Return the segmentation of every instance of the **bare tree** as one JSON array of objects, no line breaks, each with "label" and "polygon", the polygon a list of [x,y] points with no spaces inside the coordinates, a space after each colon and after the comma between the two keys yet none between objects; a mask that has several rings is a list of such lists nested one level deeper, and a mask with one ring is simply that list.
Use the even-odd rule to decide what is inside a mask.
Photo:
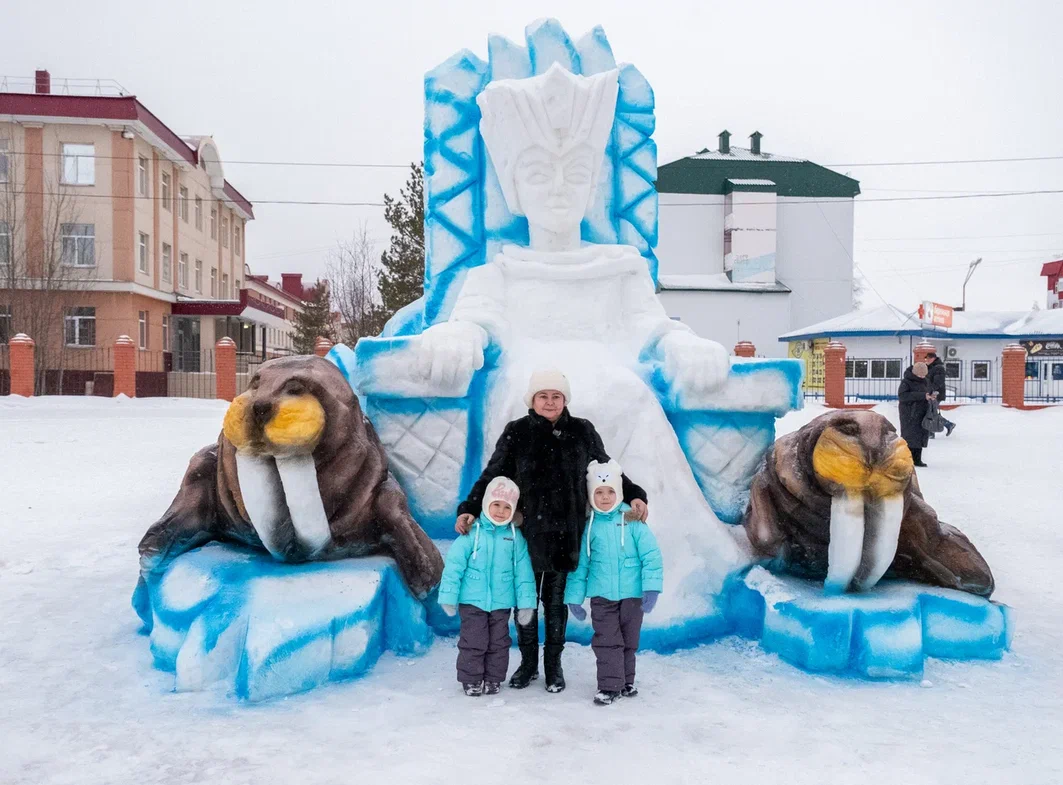
[{"label": "bare tree", "polygon": [[338,338],[353,347],[361,337],[379,335],[387,318],[378,299],[379,268],[375,259],[374,244],[366,224],[362,223],[355,231],[351,240],[341,242],[330,254],[326,264],[326,268],[333,305],[338,310],[342,320]]},{"label": "bare tree", "polygon": [[[10,329],[12,334],[25,333],[35,341],[36,391],[45,392],[45,377],[48,370],[57,371],[60,378],[68,360],[65,319],[69,308],[76,304],[78,292],[87,289],[95,273],[95,239],[75,236],[81,211],[76,190],[62,184],[58,175],[45,172],[38,186],[27,183],[24,155],[13,149],[7,157],[7,180],[0,183],[0,307],[10,308]],[[91,264],[84,263],[88,253],[92,253]]]}]

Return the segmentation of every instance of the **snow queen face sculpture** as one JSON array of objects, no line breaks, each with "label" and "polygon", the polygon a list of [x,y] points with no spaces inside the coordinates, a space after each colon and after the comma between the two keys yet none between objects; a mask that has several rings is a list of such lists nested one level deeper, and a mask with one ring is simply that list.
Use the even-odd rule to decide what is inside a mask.
[{"label": "snow queen face sculpture", "polygon": [[557,251],[580,247],[580,223],[592,203],[613,122],[617,97],[617,70],[586,77],[574,75],[555,63],[544,75],[527,79],[501,80],[489,84],[477,99],[482,115],[480,128],[510,211],[528,217],[530,244],[534,250]]}]

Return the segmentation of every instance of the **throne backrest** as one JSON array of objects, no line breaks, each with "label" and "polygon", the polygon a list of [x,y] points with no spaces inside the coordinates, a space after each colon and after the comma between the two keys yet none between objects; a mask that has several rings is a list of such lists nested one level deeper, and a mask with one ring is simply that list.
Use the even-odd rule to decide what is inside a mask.
[{"label": "throne backrest", "polygon": [[[575,74],[592,74],[618,68],[603,29],[597,26],[574,43],[556,20],[540,20],[525,28],[526,47],[496,34],[489,37],[487,62],[467,50],[459,52],[425,75],[425,238],[426,254],[424,294],[419,313],[411,313],[396,333],[409,335],[448,318],[467,271],[482,264],[498,252],[503,243],[528,244],[527,220],[509,212],[479,131],[480,112],[475,98],[491,80],[534,77],[544,72],[555,62]],[[582,223],[581,233],[585,242],[634,245],[645,258],[655,281],[658,264],[653,249],[657,243],[658,203],[654,184],[657,176],[657,150],[651,136],[655,127],[653,90],[637,68],[627,64],[619,66],[619,88],[616,115],[593,207]]]}]

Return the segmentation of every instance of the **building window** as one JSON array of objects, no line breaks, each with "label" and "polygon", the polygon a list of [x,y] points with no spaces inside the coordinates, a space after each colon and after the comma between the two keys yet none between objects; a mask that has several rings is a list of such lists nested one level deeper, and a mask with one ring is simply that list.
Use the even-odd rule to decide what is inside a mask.
[{"label": "building window", "polygon": [[180,195],[179,208],[181,218],[186,224],[189,220],[189,193],[187,187],[180,187],[179,191]]},{"label": "building window", "polygon": [[172,249],[169,244],[163,243],[162,246],[162,281],[169,283],[171,280],[171,276],[172,272],[171,268],[172,262]]},{"label": "building window", "polygon": [[986,361],[973,361],[971,367],[971,379],[975,381],[988,381],[990,378],[990,362]]},{"label": "building window", "polygon": [[149,186],[148,159],[142,156],[138,158],[138,194],[145,197],[149,195]]},{"label": "building window", "polygon": [[0,344],[6,345],[10,340],[13,335],[11,326],[12,322],[11,310],[10,306],[0,306]]},{"label": "building window", "polygon": [[67,310],[64,321],[65,343],[69,346],[95,346],[96,319],[94,307],[75,307]]},{"label": "building window", "polygon": [[217,239],[217,208],[212,208],[210,212],[210,236],[213,241]]},{"label": "building window", "polygon": [[167,173],[163,173],[161,176],[161,194],[160,196],[163,208],[167,210],[171,210],[171,175]]},{"label": "building window", "polygon": [[902,361],[899,359],[872,359],[870,362],[870,378],[875,379],[897,379],[901,378]]},{"label": "building window", "polygon": [[70,185],[95,185],[95,177],[94,145],[76,144],[64,144],[62,146],[63,169],[62,174],[62,183]]},{"label": "building window", "polygon": [[162,351],[169,351],[169,316],[165,315],[162,318]]},{"label": "building window", "polygon": [[95,228],[93,224],[62,224],[60,232],[61,246],[61,257],[63,266],[82,267],[95,267]]},{"label": "building window", "polygon": [[178,280],[180,288],[184,289],[188,289],[188,267],[189,257],[187,253],[179,253],[178,274]]},{"label": "building window", "polygon": [[[1063,363],[1054,362],[1051,366],[1051,377],[1053,381],[1063,381]],[[1,315],[0,319],[2,319]]]},{"label": "building window", "polygon": [[1027,361],[1025,364],[1025,372],[1024,376],[1026,381],[1039,380],[1040,378],[1040,362],[1035,360],[1033,361]]},{"label": "building window", "polygon": [[203,231],[203,202],[201,198],[197,196],[195,199],[194,217],[195,227],[198,231]]},{"label": "building window", "polygon": [[870,362],[865,359],[846,359],[846,378],[864,379],[869,378]]},{"label": "building window", "polygon": [[210,298],[217,298],[217,269],[212,268],[210,272]]},{"label": "building window", "polygon": [[239,227],[234,225],[234,251],[237,256],[241,256],[241,231]]},{"label": "building window", "polygon": [[195,269],[194,276],[195,290],[198,294],[202,292],[203,276],[203,261],[198,259],[195,262]]},{"label": "building window", "polygon": [[9,224],[5,222],[0,222],[0,267],[4,267],[11,264],[11,232]]},{"label": "building window", "polygon": [[222,274],[221,293],[221,299],[229,299],[229,274]]},{"label": "building window", "polygon": [[149,336],[148,311],[138,311],[139,349],[144,350],[149,349]]},{"label": "building window", "polygon": [[227,217],[222,217],[221,221],[222,243],[222,248],[229,248],[229,223]]},{"label": "building window", "polygon": [[138,254],[138,268],[141,273],[149,273],[149,236],[142,232],[139,233]]},{"label": "building window", "polygon": [[9,160],[8,156],[9,146],[9,141],[5,139],[0,139],[0,183],[4,183],[8,182],[9,174]]},{"label": "building window", "polygon": [[958,361],[947,361],[945,364],[946,379],[954,379],[958,380],[962,378],[962,362]]}]

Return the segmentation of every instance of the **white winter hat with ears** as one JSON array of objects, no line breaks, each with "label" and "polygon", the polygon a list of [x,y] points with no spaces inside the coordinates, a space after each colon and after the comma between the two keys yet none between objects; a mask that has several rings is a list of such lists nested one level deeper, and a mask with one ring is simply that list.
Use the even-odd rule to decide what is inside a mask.
[{"label": "white winter hat with ears", "polygon": [[[491,480],[485,492],[482,503],[482,510],[493,523],[501,526],[510,524],[515,514],[520,494],[518,486],[511,480],[504,476],[499,476]],[[510,505],[510,516],[504,521],[496,521],[490,517],[489,510],[490,504],[495,501],[500,501]]]},{"label": "white winter hat with ears", "polygon": [[[622,468],[614,459],[604,463],[593,461],[589,464],[587,471],[587,485],[590,504],[595,511],[606,514],[614,511],[623,500],[622,479]],[[602,487],[611,487],[616,493],[616,503],[611,509],[603,510],[596,505],[594,498],[595,489]]]},{"label": "white winter hat with ears", "polygon": [[564,397],[567,406],[571,401],[571,394],[569,382],[563,373],[555,369],[541,369],[533,372],[530,378],[528,389],[525,398],[525,403],[529,409],[533,408],[533,402],[535,395],[539,392],[547,390],[558,390]]}]

